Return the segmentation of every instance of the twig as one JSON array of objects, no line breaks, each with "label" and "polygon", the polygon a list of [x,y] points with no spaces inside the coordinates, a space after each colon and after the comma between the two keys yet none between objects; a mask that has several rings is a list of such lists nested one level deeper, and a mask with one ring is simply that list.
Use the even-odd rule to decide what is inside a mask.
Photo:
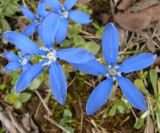
[{"label": "twig", "polygon": [[50,118],[48,116],[44,115],[44,118],[50,122],[52,124],[56,126],[62,130],[63,131],[67,133],[69,133],[71,132],[67,130],[63,127]]},{"label": "twig", "polygon": [[101,38],[94,35],[86,31],[82,30],[80,30],[80,34],[81,33],[85,35],[84,37],[87,38],[87,37],[91,39],[96,39],[100,40]]},{"label": "twig", "polygon": [[120,123],[120,127],[121,126],[126,122],[129,120],[130,116],[128,116]]},{"label": "twig", "polygon": [[11,119],[10,121],[8,117],[7,119],[7,116],[2,112],[0,112],[0,120],[5,126],[10,133],[17,133],[17,131],[15,127],[11,121]]},{"label": "twig", "polygon": [[91,87],[94,87],[92,84],[85,80],[84,83]]},{"label": "twig", "polygon": [[159,26],[160,26],[160,22],[158,22],[155,28],[151,37],[153,39],[157,31]]},{"label": "twig", "polygon": [[14,125],[18,130],[20,133],[27,133],[22,127],[20,124],[19,125],[16,119],[15,119],[11,111],[9,111],[9,116],[11,120]]},{"label": "twig", "polygon": [[34,117],[36,118],[40,109],[42,102],[40,102],[36,110]]},{"label": "twig", "polygon": [[76,79],[76,77],[74,77],[74,79],[68,84],[68,88],[73,84]]},{"label": "twig", "polygon": [[94,126],[98,133],[100,133],[100,132],[94,120],[92,118],[91,120],[91,124]]},{"label": "twig", "polygon": [[130,108],[137,122],[138,118],[131,106],[130,107]]},{"label": "twig", "polygon": [[114,16],[114,5],[112,0],[110,0],[111,10],[112,16]]},{"label": "twig", "polygon": [[26,7],[26,5],[25,0],[22,0],[23,5]]},{"label": "twig", "polygon": [[83,113],[82,104],[80,98],[79,99],[79,103],[81,114],[81,120],[80,133],[82,133],[83,129]]},{"label": "twig", "polygon": [[35,91],[35,92],[38,97],[42,103],[42,104],[48,113],[48,115],[52,115],[52,113],[49,108],[46,104],[44,100],[41,96],[39,92],[36,90]]}]

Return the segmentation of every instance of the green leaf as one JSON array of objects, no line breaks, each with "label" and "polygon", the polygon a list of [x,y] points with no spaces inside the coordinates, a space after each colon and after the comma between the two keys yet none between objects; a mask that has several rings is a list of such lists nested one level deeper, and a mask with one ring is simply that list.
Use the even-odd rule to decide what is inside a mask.
[{"label": "green leaf", "polygon": [[98,23],[93,22],[92,24],[93,26],[96,30],[96,35],[97,37],[101,37],[104,30],[104,27],[99,25]]},{"label": "green leaf", "polygon": [[73,128],[69,126],[65,126],[64,128],[68,130],[69,131],[71,132],[69,133],[74,133],[74,129]]},{"label": "green leaf", "polygon": [[93,54],[97,54],[98,53],[100,49],[100,44],[99,46],[96,42],[92,41],[88,41],[88,42],[84,40],[81,36],[77,36],[75,37],[74,38],[74,45],[75,47],[79,47],[87,50],[93,53]]},{"label": "green leaf", "polygon": [[71,47],[72,44],[73,46],[73,40],[66,40],[68,39],[64,40],[61,44],[61,47]]},{"label": "green leaf", "polygon": [[41,83],[41,80],[37,78],[36,79],[35,78],[29,88],[32,90],[35,90],[40,87]]},{"label": "green leaf", "polygon": [[2,12],[4,16],[10,16],[14,15],[18,10],[19,12],[19,7],[18,9],[19,6],[18,1],[20,0],[4,0],[6,1],[2,0],[0,1],[1,5],[0,8],[2,8]]},{"label": "green leaf", "polygon": [[65,110],[63,116],[63,117],[67,117],[71,118],[72,116],[72,112],[69,110]]},{"label": "green leaf", "polygon": [[139,89],[145,94],[148,95],[149,93],[145,87],[144,82],[143,84],[143,80],[139,79],[137,79],[134,81],[134,85]]},{"label": "green leaf", "polygon": [[121,101],[116,104],[117,108],[121,114],[124,114],[125,112],[125,106],[123,102],[124,101]]},{"label": "green leaf", "polygon": [[134,125],[134,128],[139,129],[143,127],[144,125],[144,119],[140,118],[139,118]]},{"label": "green leaf", "polygon": [[10,26],[6,19],[5,18],[1,18],[0,20],[2,31],[3,32],[10,30],[11,30]]},{"label": "green leaf", "polygon": [[78,35],[82,28],[82,25],[78,24],[73,24],[75,25],[69,25],[68,37],[71,38],[73,38]]},{"label": "green leaf", "polygon": [[6,96],[5,97],[5,101],[10,104],[15,104],[18,100],[19,102],[19,94],[13,93],[11,93]]},{"label": "green leaf", "polygon": [[13,87],[15,85],[17,80],[19,76],[19,73],[17,72],[11,72],[13,73],[9,73],[12,77],[11,85],[12,83]]},{"label": "green leaf", "polygon": [[31,97],[31,94],[29,93],[21,93],[19,96],[19,101],[23,103],[27,102]]},{"label": "green leaf", "polygon": [[74,39],[74,46],[77,47],[83,46],[86,42],[85,41],[83,38],[83,37],[77,35],[76,37],[75,35],[73,41]]},{"label": "green leaf", "polygon": [[96,55],[96,53],[97,55],[100,49],[100,47],[97,43],[93,41],[91,41],[87,42],[84,46],[83,44],[83,48],[91,52]]},{"label": "green leaf", "polygon": [[4,84],[0,84],[0,90],[4,90],[6,87],[6,85]]},{"label": "green leaf", "polygon": [[20,109],[22,107],[22,103],[19,101],[17,101],[14,105],[16,109]]},{"label": "green leaf", "polygon": [[72,133],[74,132],[74,129],[69,125],[69,121],[70,121],[72,116],[72,112],[70,110],[66,109],[65,111],[64,109],[63,117],[60,121],[59,124],[64,127],[64,128],[68,130]]},{"label": "green leaf", "polygon": [[156,71],[153,69],[152,68],[149,72],[151,83],[155,93],[157,93],[157,83],[158,77]]},{"label": "green leaf", "polygon": [[109,110],[108,115],[110,116],[114,116],[116,114],[117,108],[115,106],[111,106],[113,107]]}]

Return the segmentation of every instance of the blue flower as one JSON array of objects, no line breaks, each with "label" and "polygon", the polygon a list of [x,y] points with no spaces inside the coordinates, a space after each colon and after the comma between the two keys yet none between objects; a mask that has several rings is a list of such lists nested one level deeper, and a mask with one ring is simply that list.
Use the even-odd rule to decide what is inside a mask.
[{"label": "blue flower", "polygon": [[41,0],[39,4],[38,5],[37,10],[37,14],[36,16],[27,8],[23,6],[20,6],[20,8],[22,11],[25,17],[26,17],[33,22],[31,23],[33,24],[31,24],[24,29],[22,33],[26,35],[26,36],[30,36],[31,35],[38,29],[38,32],[41,32],[39,28],[39,24],[40,26],[45,16],[47,16],[48,12],[46,10],[46,4],[45,0]]},{"label": "blue flower", "polygon": [[117,30],[115,26],[111,23],[105,27],[102,39],[102,48],[103,54],[107,63],[108,63],[108,67],[106,67],[100,63],[95,60],[90,61],[87,63],[78,65],[74,64],[72,64],[72,66],[80,70],[89,74],[98,75],[104,74],[103,75],[108,78],[107,79],[100,83],[93,91],[89,97],[86,107],[86,111],[88,115],[92,115],[101,107],[105,104],[112,90],[113,86],[114,80],[118,81],[120,87],[124,95],[133,106],[143,111],[147,111],[145,99],[141,92],[133,85],[131,81],[123,76],[122,73],[126,73],[132,72],[143,69],[151,65],[155,62],[156,58],[156,56],[151,53],[143,53],[133,56],[126,60],[119,66],[116,65],[117,60],[118,56],[119,42],[119,35]]},{"label": "blue flower", "polygon": [[[59,26],[57,27],[57,31],[55,37],[56,42],[59,44],[61,44],[62,41],[66,38],[68,29],[69,18],[74,21],[80,24],[87,24],[91,22],[90,17],[90,15],[89,15],[77,10],[71,10],[74,5],[76,4],[77,0],[66,0],[64,4],[64,6],[62,6],[60,2],[58,1],[60,0],[46,0],[47,3],[53,8],[53,12],[59,15],[60,21],[58,18],[57,21],[59,21]],[[51,27],[50,26],[49,24],[47,29]]]},{"label": "blue flower", "polygon": [[[10,31],[3,33],[3,38],[13,44],[18,48],[26,53],[27,53],[31,55],[36,55],[41,57],[40,63],[32,65],[29,69],[28,69],[22,72],[16,83],[15,87],[15,91],[19,93],[26,89],[32,82],[34,79],[40,75],[46,66],[50,67],[49,68],[49,72],[50,86],[55,99],[61,104],[63,105],[65,103],[66,99],[67,89],[67,85],[65,77],[63,70],[61,66],[58,62],[58,59],[61,59],[69,63],[78,65],[79,64],[87,62],[90,60],[96,60],[94,55],[85,50],[78,48],[70,48],[66,49],[56,50],[52,47],[53,40],[49,37],[46,37],[45,41],[45,47],[40,47],[40,48],[26,36],[23,34],[11,31]],[[43,34],[44,36],[48,36],[48,34]]]},{"label": "blue flower", "polygon": [[5,73],[9,72],[16,71],[22,67],[23,67],[23,71],[24,71],[30,67],[32,65],[29,63],[30,57],[29,55],[23,55],[20,57],[11,52],[5,52],[4,51],[3,56],[5,56],[9,62],[5,67],[4,71]]}]

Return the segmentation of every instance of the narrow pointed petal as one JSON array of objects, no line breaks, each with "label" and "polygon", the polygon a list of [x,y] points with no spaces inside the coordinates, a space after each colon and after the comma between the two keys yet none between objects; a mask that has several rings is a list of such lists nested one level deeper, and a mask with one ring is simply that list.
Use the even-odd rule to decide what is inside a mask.
[{"label": "narrow pointed petal", "polygon": [[9,72],[16,71],[19,69],[21,68],[19,67],[23,66],[18,62],[9,62],[5,67],[4,71],[5,73]]},{"label": "narrow pointed petal", "polygon": [[119,35],[117,30],[113,23],[108,23],[110,24],[107,24],[104,30],[102,37],[102,48],[103,54],[107,63],[113,67],[114,66],[115,66],[117,59],[118,55],[119,41]]},{"label": "narrow pointed petal", "polygon": [[33,34],[36,30],[38,24],[36,23],[32,23],[32,24],[26,27],[22,32],[24,35],[29,36]]},{"label": "narrow pointed petal", "polygon": [[33,65],[28,69],[27,70],[22,72],[17,81],[15,87],[14,87],[16,92],[19,93],[23,91],[27,88],[28,88],[30,84],[31,84],[33,80],[39,76],[43,70],[44,66],[42,65],[46,62],[43,61],[38,64]]},{"label": "narrow pointed petal", "polygon": [[95,56],[91,53],[86,50],[79,48],[67,48],[69,49],[65,49],[57,50],[57,54],[56,52],[57,57],[70,63],[73,63],[78,64],[87,62],[91,60],[95,60]]},{"label": "narrow pointed petal", "polygon": [[11,52],[4,52],[3,55],[4,56],[6,57],[8,61],[15,62],[19,62],[20,58],[18,56]]},{"label": "narrow pointed petal", "polygon": [[108,79],[100,83],[93,91],[89,97],[88,101],[87,102],[86,109],[87,115],[92,115],[106,103],[112,90],[113,86],[113,80],[112,78],[108,78]]},{"label": "narrow pointed petal", "polygon": [[34,20],[36,19],[35,15],[27,8],[23,6],[20,6],[20,10],[23,12],[24,16],[33,21]]},{"label": "narrow pointed petal", "polygon": [[151,53],[142,53],[131,57],[123,62],[118,69],[118,71],[122,72],[127,73],[135,71],[144,69],[144,68],[148,67],[153,64],[156,60],[157,59],[156,55],[154,55]]},{"label": "narrow pointed petal", "polygon": [[56,10],[57,11],[61,9],[61,5],[59,1],[60,0],[46,0],[47,4],[53,8],[53,10]]},{"label": "narrow pointed petal", "polygon": [[82,72],[93,75],[98,76],[102,74],[107,74],[108,72],[108,71],[105,67],[104,65],[99,62],[95,60],[92,60],[84,63],[78,64],[71,64],[72,66]]},{"label": "narrow pointed petal", "polygon": [[143,111],[146,111],[147,110],[145,98],[141,92],[134,86],[130,80],[126,78],[121,76],[122,77],[117,77],[118,82],[121,89],[124,95],[133,106]]},{"label": "narrow pointed petal", "polygon": [[57,101],[58,102],[62,105],[64,105],[65,101],[66,101],[67,89],[67,85],[65,76],[63,70],[58,62],[54,62],[50,65],[49,74],[50,80],[50,84],[52,92],[52,93],[54,97]]},{"label": "narrow pointed petal", "polygon": [[37,10],[38,16],[40,17],[44,17],[46,12],[46,4],[45,0],[41,0],[38,5]]},{"label": "narrow pointed petal", "polygon": [[66,10],[70,10],[77,2],[79,0],[65,0],[64,7]]},{"label": "narrow pointed petal", "polygon": [[33,42],[26,36],[21,33],[16,32],[12,31],[8,31],[8,32],[3,33],[3,38],[9,42],[15,45],[16,47],[25,52],[32,55],[32,54],[36,54],[41,53],[41,51],[35,43]]},{"label": "narrow pointed petal", "polygon": [[39,35],[40,37],[45,46],[49,49],[51,49],[53,45],[56,32],[57,32],[58,27],[60,23],[60,16],[58,14],[54,13],[49,13],[45,18],[41,25],[39,25],[39,31],[38,29]]},{"label": "narrow pointed petal", "polygon": [[72,10],[74,11],[70,11],[69,16],[69,18],[76,22],[80,24],[88,24],[93,21],[90,19],[90,15],[87,14],[77,10]]},{"label": "narrow pointed petal", "polygon": [[66,38],[68,29],[68,20],[66,19],[61,19],[60,24],[57,30],[55,37],[57,43],[60,44],[61,44],[62,41]]}]

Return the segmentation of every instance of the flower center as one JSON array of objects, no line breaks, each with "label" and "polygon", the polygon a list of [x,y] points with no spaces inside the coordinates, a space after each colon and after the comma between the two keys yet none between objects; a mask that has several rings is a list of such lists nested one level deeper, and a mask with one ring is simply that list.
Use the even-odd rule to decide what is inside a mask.
[{"label": "flower center", "polygon": [[53,61],[54,63],[57,59],[56,54],[56,50],[52,49],[53,50],[50,50],[46,48],[42,47],[41,49],[45,51],[46,53],[47,51],[46,55],[42,55],[41,57],[48,60],[47,62],[42,65],[45,66],[52,64]]},{"label": "flower center", "polygon": [[28,62],[29,61],[25,58],[24,57],[21,61],[22,66],[23,65],[26,65]]},{"label": "flower center", "polygon": [[47,53],[47,59],[52,62],[55,61],[56,61],[57,57],[56,59],[56,51],[54,50],[50,51]]},{"label": "flower center", "polygon": [[118,66],[117,66],[113,68],[110,66],[109,66],[108,70],[110,71],[105,75],[108,77],[112,77],[114,80],[116,77],[117,76],[121,76],[121,72],[118,72],[117,70]]},{"label": "flower center", "polygon": [[112,68],[109,70],[109,75],[113,77],[117,75],[117,73],[116,69]]},{"label": "flower center", "polygon": [[43,19],[43,17],[37,16],[36,17],[35,22],[37,23],[41,23]]},{"label": "flower center", "polygon": [[69,12],[67,11],[62,11],[61,15],[62,15],[63,18],[68,18],[69,14]]}]

